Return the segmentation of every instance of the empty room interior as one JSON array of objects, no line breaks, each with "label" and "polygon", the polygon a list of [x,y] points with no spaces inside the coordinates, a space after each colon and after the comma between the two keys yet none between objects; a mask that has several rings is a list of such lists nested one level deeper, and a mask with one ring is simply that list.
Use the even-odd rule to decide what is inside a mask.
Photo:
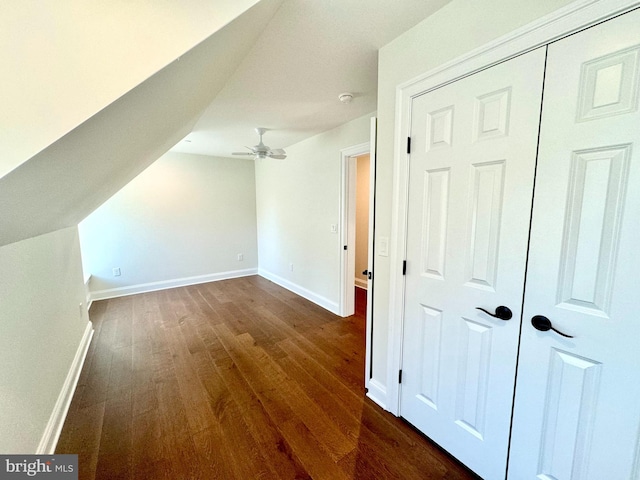
[{"label": "empty room interior", "polygon": [[[0,458],[60,460],[77,454],[76,478],[86,479],[475,479],[640,480],[640,360],[637,354],[640,302],[635,280],[640,263],[636,245],[640,227],[640,1],[634,0],[235,0],[95,2],[48,0],[4,3],[0,8],[0,401]],[[16,468],[0,460],[0,477]]]}]

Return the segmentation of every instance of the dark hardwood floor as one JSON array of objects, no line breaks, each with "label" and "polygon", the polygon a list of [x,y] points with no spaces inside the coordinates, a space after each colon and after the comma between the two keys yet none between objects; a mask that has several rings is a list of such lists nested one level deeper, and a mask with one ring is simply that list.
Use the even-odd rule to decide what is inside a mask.
[{"label": "dark hardwood floor", "polygon": [[95,334],[55,453],[79,453],[80,479],[436,479],[457,480],[477,478],[405,423],[366,399],[363,388],[364,366],[364,317],[340,318],[260,277],[247,277],[96,302],[90,310]]}]

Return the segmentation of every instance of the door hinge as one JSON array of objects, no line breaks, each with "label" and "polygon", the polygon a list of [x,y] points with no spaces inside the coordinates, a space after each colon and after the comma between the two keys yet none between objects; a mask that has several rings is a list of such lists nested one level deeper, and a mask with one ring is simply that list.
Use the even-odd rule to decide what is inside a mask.
[{"label": "door hinge", "polygon": [[407,154],[410,154],[411,152],[411,137],[408,137],[407,140]]},{"label": "door hinge", "polygon": [[348,245],[344,245],[343,249],[346,251],[348,249],[347,246]]},{"label": "door hinge", "polygon": [[403,260],[402,273],[404,275],[406,275],[407,263],[407,261],[405,260]]},{"label": "door hinge", "polygon": [[372,272],[370,271],[367,272],[368,280],[372,280]]},{"label": "door hinge", "polygon": [[399,370],[399,374],[398,381],[401,385],[402,382],[402,370]]}]

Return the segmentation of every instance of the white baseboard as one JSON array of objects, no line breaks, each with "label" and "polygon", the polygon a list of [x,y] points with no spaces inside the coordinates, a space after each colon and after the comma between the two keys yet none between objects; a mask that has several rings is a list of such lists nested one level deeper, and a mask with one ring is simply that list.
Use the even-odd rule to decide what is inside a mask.
[{"label": "white baseboard", "polygon": [[37,449],[36,454],[43,455],[53,454],[54,452],[69,409],[86,356],[94,332],[91,322],[87,322],[86,328],[62,388],[50,417],[43,435]]},{"label": "white baseboard", "polygon": [[85,294],[86,308],[87,312],[90,310],[93,300],[91,296],[90,288],[90,284],[92,276],[93,275],[89,275],[85,280],[84,286],[85,290]]},{"label": "white baseboard", "polygon": [[277,284],[282,287],[295,293],[335,314],[340,316],[338,303],[330,300],[294,283],[268,271],[263,269],[259,269],[257,274]]},{"label": "white baseboard", "polygon": [[367,396],[382,408],[387,410],[386,405],[386,399],[387,395],[385,386],[374,379],[370,379],[367,384]]},{"label": "white baseboard", "polygon": [[91,301],[113,298],[155,291],[210,282],[255,275],[259,273],[257,268],[223,272],[164,281],[154,282],[123,287],[95,291],[91,292]]}]

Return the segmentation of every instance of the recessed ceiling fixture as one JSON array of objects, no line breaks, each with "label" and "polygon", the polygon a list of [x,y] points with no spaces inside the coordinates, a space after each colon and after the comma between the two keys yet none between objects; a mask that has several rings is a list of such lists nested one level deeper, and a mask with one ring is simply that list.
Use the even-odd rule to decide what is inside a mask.
[{"label": "recessed ceiling fixture", "polygon": [[341,103],[347,104],[351,102],[353,98],[353,94],[348,92],[343,92],[345,93],[341,93],[338,97]]}]

